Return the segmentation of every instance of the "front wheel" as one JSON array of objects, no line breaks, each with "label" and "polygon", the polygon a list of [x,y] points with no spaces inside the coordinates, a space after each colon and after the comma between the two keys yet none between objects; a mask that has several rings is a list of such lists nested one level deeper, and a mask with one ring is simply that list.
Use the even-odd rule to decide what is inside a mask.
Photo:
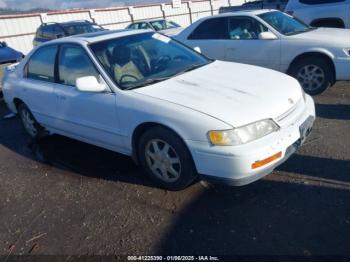
[{"label": "front wheel", "polygon": [[156,127],[145,132],[140,139],[138,151],[140,162],[149,175],[157,184],[166,189],[173,190],[180,190],[185,188],[191,184],[195,179],[197,175],[190,153],[181,138],[171,131],[162,127]]},{"label": "front wheel", "polygon": [[24,103],[20,104],[18,108],[18,112],[22,121],[22,124],[27,133],[34,139],[38,139],[44,136],[45,132],[44,128],[37,122],[29,109]]},{"label": "front wheel", "polygon": [[297,62],[291,67],[290,74],[299,81],[305,92],[311,95],[316,95],[320,94],[324,91],[329,87],[333,85],[335,81],[334,71],[331,64],[325,59],[321,57],[307,57],[302,59]]}]

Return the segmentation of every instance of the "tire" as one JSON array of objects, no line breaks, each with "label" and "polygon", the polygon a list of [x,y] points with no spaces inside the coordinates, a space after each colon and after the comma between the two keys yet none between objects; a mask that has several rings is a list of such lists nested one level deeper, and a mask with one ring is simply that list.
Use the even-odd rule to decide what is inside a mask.
[{"label": "tire", "polygon": [[45,130],[35,119],[33,115],[27,106],[23,103],[21,103],[18,107],[18,112],[21,119],[22,124],[25,130],[30,137],[34,139],[39,139],[45,136],[46,134]]},{"label": "tire", "polygon": [[140,162],[143,168],[154,182],[155,182],[161,187],[170,190],[181,190],[189,186],[197,177],[197,173],[190,153],[181,138],[171,131],[162,127],[156,127],[146,131],[140,138],[138,146],[138,154]]},{"label": "tire", "polygon": [[310,56],[299,60],[291,66],[289,74],[298,80],[305,91],[307,93],[311,95],[316,95],[320,94],[330,87],[335,83],[335,79],[334,70],[332,66],[328,60],[322,57],[316,56]]}]

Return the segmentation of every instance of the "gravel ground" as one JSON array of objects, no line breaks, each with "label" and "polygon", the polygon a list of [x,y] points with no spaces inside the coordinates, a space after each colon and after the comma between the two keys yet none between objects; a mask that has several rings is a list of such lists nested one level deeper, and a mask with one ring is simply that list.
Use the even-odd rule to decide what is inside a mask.
[{"label": "gravel ground", "polygon": [[[157,188],[145,178],[143,171],[128,158],[118,154],[59,136],[53,136],[34,144],[23,131],[18,118],[8,120],[0,119],[0,254],[64,254],[68,255],[103,254],[133,255],[140,254],[207,254],[218,255],[241,254],[291,254],[296,255],[333,254],[350,255],[350,87],[348,83],[340,83],[316,98],[318,116],[313,133],[305,145],[288,161],[276,171],[264,179],[247,186],[237,188],[197,183],[182,192],[170,192]],[[0,117],[8,112],[0,101]]]}]

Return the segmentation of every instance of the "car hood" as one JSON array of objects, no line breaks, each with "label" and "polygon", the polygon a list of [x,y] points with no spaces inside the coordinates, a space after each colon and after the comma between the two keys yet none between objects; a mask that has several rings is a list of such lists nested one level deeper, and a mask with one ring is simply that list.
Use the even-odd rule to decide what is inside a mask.
[{"label": "car hood", "polygon": [[350,33],[350,29],[325,28],[320,28],[304,33],[298,34],[293,36],[293,38],[313,41],[322,42],[328,42],[332,44],[332,45],[339,44],[343,46],[349,46]]},{"label": "car hood", "polygon": [[302,98],[302,93],[299,83],[294,79],[284,74],[271,70],[254,66],[235,63],[231,63],[219,61],[216,61],[208,65],[159,83],[134,90],[134,92],[180,105],[214,117],[234,127],[239,127],[260,120],[265,119],[276,118],[288,111],[294,104]]},{"label": "car hood", "polygon": [[9,47],[0,47],[0,62],[3,63],[3,62],[16,61],[21,58],[22,55],[23,54]]}]

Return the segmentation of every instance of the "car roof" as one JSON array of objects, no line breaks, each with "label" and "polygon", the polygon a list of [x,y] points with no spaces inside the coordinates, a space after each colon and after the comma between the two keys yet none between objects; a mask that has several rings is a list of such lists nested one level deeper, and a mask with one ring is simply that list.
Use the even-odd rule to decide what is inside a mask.
[{"label": "car roof", "polygon": [[45,23],[41,26],[46,26],[55,25],[55,24],[64,26],[71,25],[88,24],[94,24],[93,22],[86,20],[73,20],[75,21],[59,22],[53,22]]},{"label": "car roof", "polygon": [[134,24],[146,22],[148,23],[149,22],[154,22],[167,20],[168,21],[167,19],[159,18],[158,19],[156,18],[152,19],[147,19],[133,22],[132,24]]},{"label": "car roof", "polygon": [[252,15],[259,15],[270,12],[277,11],[279,10],[271,9],[254,9],[252,10],[243,10],[230,12],[219,14],[212,17],[224,17],[233,16]]},{"label": "car roof", "polygon": [[126,37],[124,36],[135,35],[150,32],[155,33],[151,30],[138,30],[123,29],[119,30],[109,30],[101,31],[90,33],[75,35],[50,41],[41,45],[46,45],[56,43],[89,43],[87,44],[98,42],[115,38]]}]

